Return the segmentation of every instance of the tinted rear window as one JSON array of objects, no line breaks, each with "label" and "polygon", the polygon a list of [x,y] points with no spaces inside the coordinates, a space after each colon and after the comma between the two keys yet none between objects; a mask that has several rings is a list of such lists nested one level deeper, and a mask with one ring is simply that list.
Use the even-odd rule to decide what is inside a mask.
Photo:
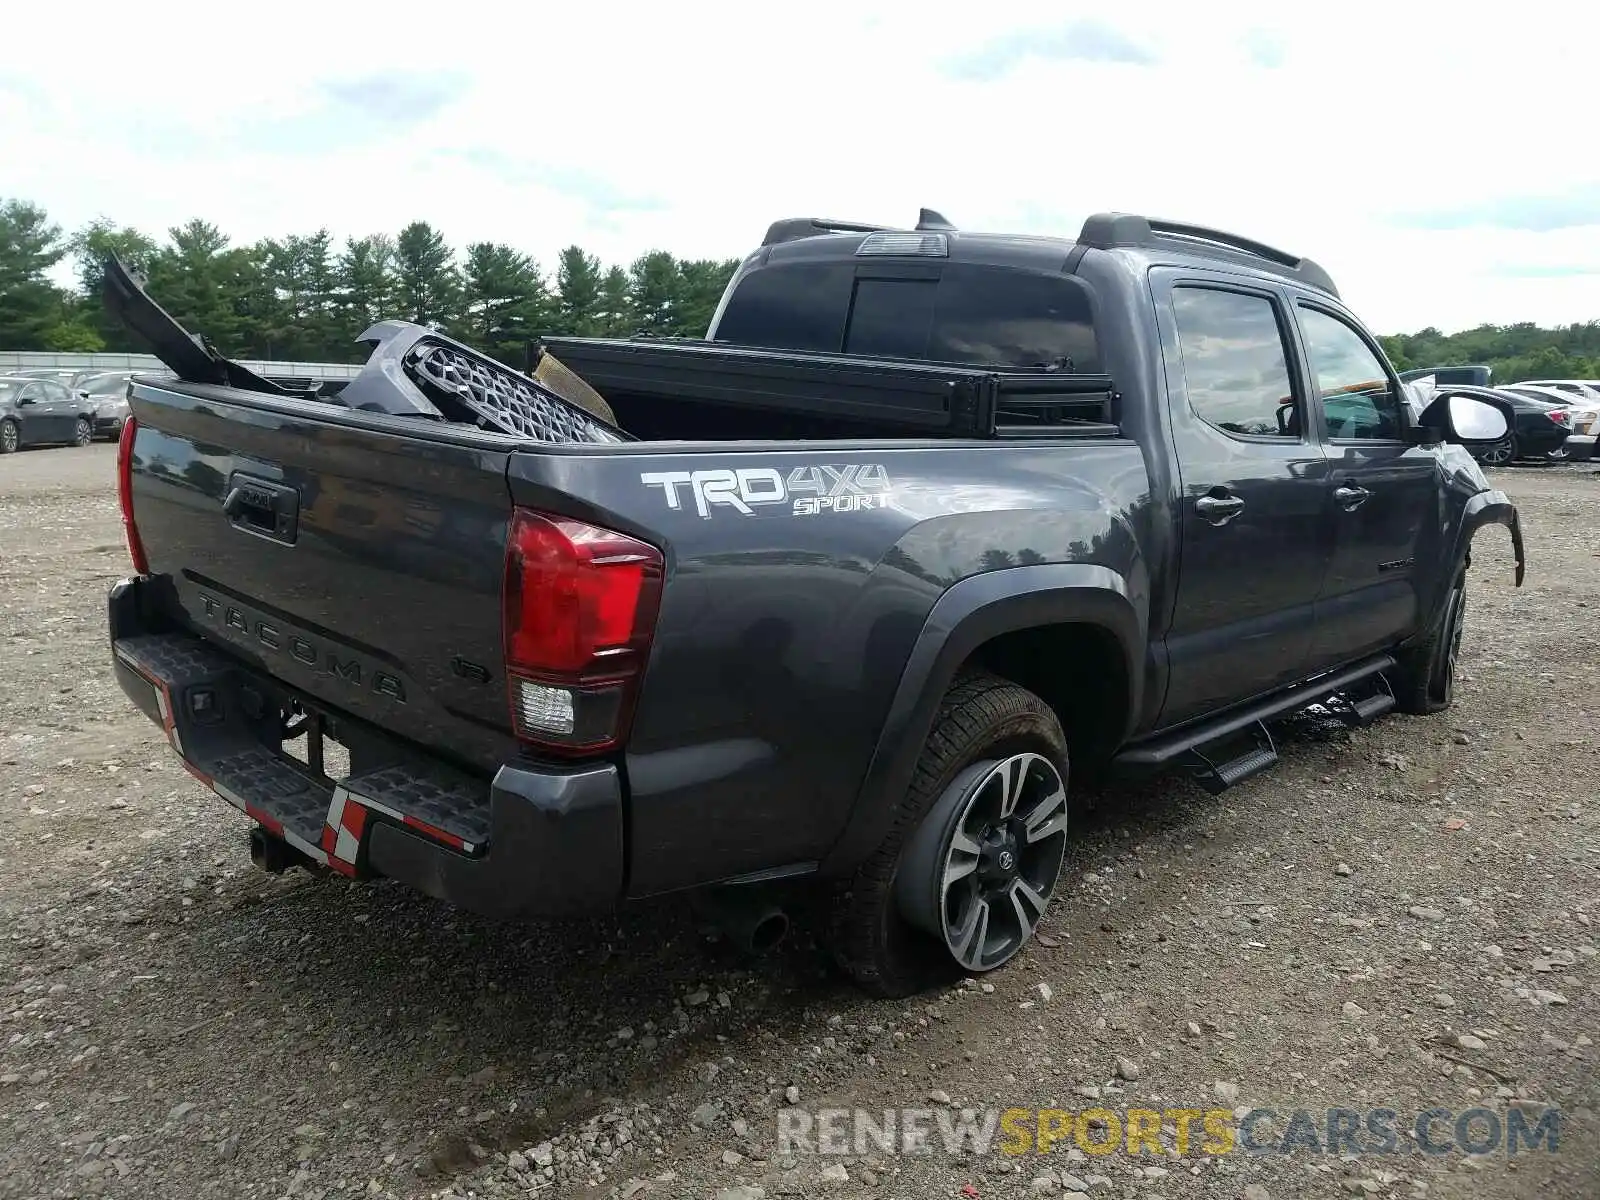
[{"label": "tinted rear window", "polygon": [[741,279],[717,327],[717,340],[754,346],[837,353],[842,348],[846,315],[850,304],[854,265],[838,263],[800,263],[756,270]]},{"label": "tinted rear window", "polygon": [[1011,368],[1053,367],[1087,373],[1100,371],[1089,293],[1076,278],[957,263],[945,264],[938,278],[900,279],[856,276],[856,262],[840,263],[798,263],[760,269],[740,280],[715,334],[718,340],[765,347],[909,358]]}]

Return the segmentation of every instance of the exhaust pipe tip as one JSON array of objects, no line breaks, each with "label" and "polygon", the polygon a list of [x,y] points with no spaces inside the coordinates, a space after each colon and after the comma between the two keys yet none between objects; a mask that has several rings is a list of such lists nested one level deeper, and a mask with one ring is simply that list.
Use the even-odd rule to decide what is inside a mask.
[{"label": "exhaust pipe tip", "polygon": [[786,913],[777,908],[772,908],[757,919],[748,932],[746,950],[750,953],[760,955],[775,949],[783,942],[789,931],[789,919]]},{"label": "exhaust pipe tip", "polygon": [[783,908],[758,891],[735,886],[710,889],[694,897],[691,904],[699,916],[715,928],[740,952],[751,955],[760,955],[770,952],[783,942],[789,933],[790,920]]}]

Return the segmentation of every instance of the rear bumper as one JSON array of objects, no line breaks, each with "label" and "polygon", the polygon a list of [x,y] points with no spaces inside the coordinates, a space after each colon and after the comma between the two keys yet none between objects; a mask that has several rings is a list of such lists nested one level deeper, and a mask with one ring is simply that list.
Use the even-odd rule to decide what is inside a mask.
[{"label": "rear bumper", "polygon": [[140,595],[146,581],[126,578],[113,586],[108,599],[112,662],[118,682],[133,703],[162,728],[187,769],[211,790],[312,861],[352,877],[385,876],[460,907],[493,916],[540,915],[590,911],[616,903],[624,883],[622,784],[617,767],[609,763],[566,769],[529,762],[504,763],[490,780],[469,774],[340,714],[320,714],[351,748],[351,774],[330,779],[281,750],[279,707],[294,699],[316,714],[308,699],[195,635],[155,629]]},{"label": "rear bumper", "polygon": [[1593,461],[1596,455],[1597,434],[1572,434],[1566,439],[1565,448],[1569,455],[1571,461],[1580,462]]}]

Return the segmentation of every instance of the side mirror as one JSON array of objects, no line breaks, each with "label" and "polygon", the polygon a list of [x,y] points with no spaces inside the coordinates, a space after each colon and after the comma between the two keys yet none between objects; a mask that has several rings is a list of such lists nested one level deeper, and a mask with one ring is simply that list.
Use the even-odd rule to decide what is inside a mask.
[{"label": "side mirror", "polygon": [[1438,396],[1427,405],[1418,421],[1418,427],[1434,440],[1463,445],[1489,445],[1503,440],[1511,430],[1513,418],[1509,405],[1472,395],[1447,393]]},{"label": "side mirror", "polygon": [[35,403],[34,397],[29,396],[22,397],[19,397],[16,403],[18,407],[31,405]]}]

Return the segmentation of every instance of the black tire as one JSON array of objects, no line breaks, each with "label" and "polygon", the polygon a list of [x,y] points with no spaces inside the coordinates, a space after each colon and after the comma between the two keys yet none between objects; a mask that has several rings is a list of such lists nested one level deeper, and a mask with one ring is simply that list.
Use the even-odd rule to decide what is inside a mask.
[{"label": "black tire", "polygon": [[7,454],[16,452],[20,444],[20,431],[16,422],[9,420],[2,420],[0,424],[0,454]]},{"label": "black tire", "polygon": [[1429,715],[1448,710],[1453,705],[1455,673],[1466,609],[1466,565],[1462,564],[1455,572],[1440,619],[1428,637],[1420,643],[1401,652],[1393,677],[1397,709],[1401,712],[1416,715]]},{"label": "black tire", "polygon": [[1064,783],[1069,779],[1067,742],[1054,712],[1036,695],[997,676],[973,672],[959,677],[944,697],[907,792],[897,808],[886,837],[849,882],[836,888],[830,899],[828,939],[835,958],[863,989],[880,996],[901,997],[961,975],[960,966],[941,942],[911,925],[900,911],[895,894],[896,875],[913,834],[954,780],[975,763],[1028,751],[1047,757]]},{"label": "black tire", "polygon": [[75,423],[73,444],[80,447],[89,446],[93,440],[93,427],[88,418],[80,416]]}]

